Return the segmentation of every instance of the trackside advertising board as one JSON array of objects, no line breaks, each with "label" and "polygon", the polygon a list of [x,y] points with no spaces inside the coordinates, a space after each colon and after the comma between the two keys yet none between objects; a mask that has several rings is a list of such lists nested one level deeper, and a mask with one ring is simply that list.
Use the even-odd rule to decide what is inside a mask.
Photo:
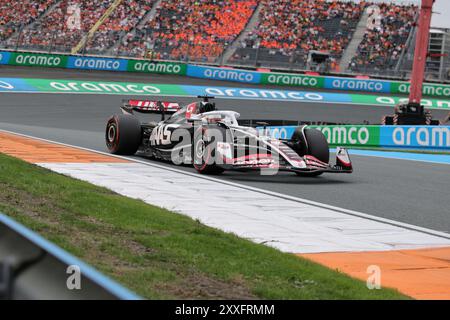
[{"label": "trackside advertising board", "polygon": [[380,146],[385,147],[411,148],[428,149],[450,149],[450,126],[386,126],[382,128],[380,139]]},{"label": "trackside advertising board", "polygon": [[163,74],[182,75],[186,75],[187,65],[182,63],[166,62],[161,62],[141,60],[128,60],[127,71],[134,72],[154,73]]},{"label": "trackside advertising board", "polygon": [[325,78],[324,88],[327,89],[339,90],[350,91],[377,92],[382,93],[390,93],[390,82],[372,79],[365,79],[345,78],[329,77]]},{"label": "trackside advertising board", "polygon": [[[301,74],[275,73],[261,73],[261,84],[270,84],[311,88],[351,91],[388,93],[408,95],[410,90],[410,82],[395,82],[383,80],[371,79],[362,79],[338,77],[318,76],[309,76]],[[428,96],[450,98],[450,85],[428,84],[424,84],[423,91],[423,95]]]},{"label": "trackside advertising board", "polygon": [[321,131],[325,136],[330,145],[335,146],[352,146],[375,147],[379,147],[380,135],[380,126],[353,126],[313,126],[312,127]]},{"label": "trackside advertising board", "polygon": [[324,88],[325,77],[310,76],[300,74],[274,73],[261,73],[261,84],[272,84],[279,85],[294,86],[310,88]]},{"label": "trackside advertising board", "polygon": [[187,66],[183,63],[161,62],[142,60],[116,59],[112,58],[94,57],[59,55],[34,53],[28,53],[0,51],[0,64],[10,65],[27,66],[52,67],[75,69],[93,70],[124,71],[162,74],[185,75]]},{"label": "trackside advertising board", "polygon": [[261,79],[261,84],[270,84],[294,86],[310,88],[330,89],[334,90],[353,91],[373,92],[386,93],[390,93],[390,82],[386,81],[349,78],[328,77],[318,76],[310,76],[298,74],[268,73],[263,73]]},{"label": "trackside advertising board", "polygon": [[119,71],[127,71],[128,60],[122,59],[102,58],[88,57],[84,57],[70,56],[68,59],[67,68],[72,69],[98,70]]},{"label": "trackside advertising board", "polygon": [[[245,83],[276,85],[304,88],[325,89],[347,91],[367,92],[383,94],[395,94],[408,95],[411,85],[407,82],[397,82],[372,79],[361,79],[340,77],[318,76],[312,76],[301,74],[262,72],[222,67],[215,67],[185,64],[176,62],[110,58],[104,57],[77,56],[19,52],[0,51],[0,65],[36,66],[43,67],[53,67],[74,69],[120,71],[137,72],[160,74],[180,75],[206,79],[229,81]],[[424,84],[423,92],[425,97],[436,97],[443,99],[438,103],[434,103],[429,99],[424,99],[426,107],[445,109],[450,109],[450,85],[432,84]],[[377,104],[394,104],[408,99],[397,97],[388,97],[389,103],[379,101],[370,103]],[[367,96],[367,101],[381,98],[374,96]]]},{"label": "trackside advertising board", "polygon": [[[218,98],[243,99],[262,101],[273,101],[273,108],[277,107],[276,101],[303,102],[311,103],[334,104],[352,104],[356,106],[360,106],[367,105],[375,108],[380,107],[393,107],[400,99],[383,96],[359,94],[335,93],[312,91],[304,91],[284,90],[261,88],[245,88],[214,86],[176,85],[145,83],[121,82],[99,82],[84,80],[39,79],[15,78],[0,78],[0,92],[19,92],[64,93],[124,94],[142,94],[149,95],[164,94],[171,94],[177,96],[186,96],[195,97],[199,95],[211,95]],[[450,100],[423,99],[422,103],[431,109],[450,110]],[[164,91],[153,90],[160,87]]]},{"label": "trackside advertising board", "polygon": [[[426,96],[433,96],[449,98],[450,100],[450,85],[428,84],[424,84],[423,89],[423,94]],[[410,90],[410,83],[404,82],[392,82],[391,85],[391,93],[405,94],[409,94]]]},{"label": "trackside advertising board", "polygon": [[5,65],[9,64],[11,53],[9,52],[1,52],[0,50],[0,65]]},{"label": "trackside advertising board", "polygon": [[[450,126],[399,126],[344,125],[340,126],[309,126],[319,130],[324,134],[331,147],[341,146],[350,147],[389,148],[416,149],[425,149],[434,150],[438,149],[445,150],[450,150]],[[273,138],[290,139],[295,131],[296,126],[272,126],[265,129]],[[257,129],[262,132],[262,128]]]},{"label": "trackside advertising board", "polygon": [[259,72],[242,70],[238,69],[233,69],[212,67],[202,66],[188,65],[186,75],[191,77],[208,79],[229,81],[258,84],[261,83],[261,73]]},{"label": "trackside advertising board", "polygon": [[51,67],[55,67],[62,68],[67,67],[68,56],[62,55],[39,54],[14,52],[10,54],[9,65],[24,66],[28,66]]},{"label": "trackside advertising board", "polygon": [[[319,130],[326,136],[328,143],[332,146],[354,146],[377,147],[379,146],[380,138],[380,126],[343,125],[341,126],[309,126]],[[297,126],[272,126],[266,128],[271,136],[278,139],[290,139],[292,136]],[[261,132],[262,128],[258,128]]]}]

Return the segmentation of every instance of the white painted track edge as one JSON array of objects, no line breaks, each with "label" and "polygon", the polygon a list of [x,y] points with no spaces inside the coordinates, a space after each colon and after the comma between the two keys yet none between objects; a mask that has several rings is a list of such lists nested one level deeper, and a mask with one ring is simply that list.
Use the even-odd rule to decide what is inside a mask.
[{"label": "white painted track edge", "polygon": [[326,209],[345,214],[374,221],[381,223],[427,234],[450,240],[450,234],[443,232],[430,229],[396,221],[360,212],[326,204],[305,199],[291,196],[271,191],[244,185],[195,173],[188,172],[174,168],[170,168],[165,166],[129,157],[111,154],[106,152],[96,150],[77,146],[41,138],[6,130],[0,129],[0,132],[10,133],[11,134],[41,141],[78,149],[99,154],[129,161],[155,167],[164,170],[166,170],[207,180],[236,187],[243,189],[277,197],[283,199],[306,204],[320,208]]}]

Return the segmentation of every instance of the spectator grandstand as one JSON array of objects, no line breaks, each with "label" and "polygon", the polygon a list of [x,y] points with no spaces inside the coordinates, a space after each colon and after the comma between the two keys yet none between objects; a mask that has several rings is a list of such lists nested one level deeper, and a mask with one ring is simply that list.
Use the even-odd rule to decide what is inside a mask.
[{"label": "spectator grandstand", "polygon": [[123,0],[119,5],[100,27],[93,37],[88,43],[85,52],[99,54],[104,53],[110,48],[114,46],[117,41],[123,36],[133,30],[136,26],[151,8],[153,4],[154,0]]},{"label": "spectator grandstand", "polygon": [[22,26],[30,24],[40,17],[49,7],[57,2],[57,0],[23,0],[19,1],[15,0],[0,0],[0,41],[4,41],[15,33]]},{"label": "spectator grandstand", "polygon": [[[81,42],[80,53],[213,63],[223,63],[226,55],[227,64],[238,65],[275,67],[286,69],[304,70],[310,67],[308,58],[312,52],[326,53],[329,58],[324,65],[329,69],[337,71],[341,58],[351,42],[356,28],[364,33],[363,15],[375,4],[366,1],[322,0],[178,0],[167,1],[147,0],[0,0],[0,44],[3,48],[63,52],[69,52]],[[381,73],[387,70],[395,70],[407,49],[408,39],[412,38],[418,10],[417,6],[376,2],[379,18],[375,24],[367,27],[362,41],[358,43],[352,42],[353,51],[348,49],[345,65],[350,60],[348,71],[362,73]],[[97,22],[98,27],[92,35],[87,36]],[[243,32],[248,26],[250,31]]]},{"label": "spectator grandstand", "polygon": [[273,60],[290,63],[295,56],[296,64],[306,64],[307,53],[311,50],[326,51],[338,58],[342,55],[343,51],[350,40],[354,29],[359,20],[365,5],[364,1],[361,3],[319,0],[263,0],[259,18],[259,24],[253,34],[242,42],[242,48],[235,53],[232,60],[237,61],[243,58],[249,60],[253,60],[256,53],[255,49],[259,49],[257,52],[261,60]]},{"label": "spectator grandstand", "polygon": [[[23,49],[48,50],[50,46],[56,51],[65,52],[70,52],[71,48],[77,44],[103,14],[110,5],[112,4],[113,0],[89,0],[85,1],[79,0],[72,0],[68,1],[59,1],[55,7],[41,18],[34,25],[26,27],[21,34],[9,39],[8,44],[12,46],[18,45]],[[68,12],[68,8],[72,6],[78,6],[80,9],[80,25],[74,28],[67,22],[71,16]]]},{"label": "spectator grandstand", "polygon": [[[70,52],[73,47],[78,44],[112,4],[114,0],[90,0],[86,1],[78,0],[64,0],[58,2],[56,6],[33,25],[25,28],[21,34],[11,38],[7,43],[11,46],[16,46],[18,42],[21,49],[47,50],[51,46],[53,50],[61,52]],[[133,29],[140,20],[151,8],[153,0],[123,0],[112,13],[100,26],[84,49],[86,53],[95,53],[99,54],[104,53],[118,41],[121,35]],[[73,18],[73,14],[69,8],[74,8],[74,6],[79,8],[80,16],[80,24],[74,27],[69,23],[69,19]]]},{"label": "spectator grandstand", "polygon": [[163,1],[157,10],[155,18],[150,21],[133,35],[128,35],[118,49],[118,53],[140,57],[144,56],[149,51],[153,52],[153,57],[165,59],[184,60],[188,57],[192,60],[214,62],[228,45],[232,43],[245,27],[256,6],[256,0],[231,0],[211,1],[180,0],[176,1]]},{"label": "spectator grandstand", "polygon": [[380,19],[378,24],[368,27],[363,39],[359,45],[357,54],[350,63],[350,70],[355,71],[361,71],[365,72],[392,69],[396,66],[403,51],[411,30],[415,23],[418,13],[418,7],[411,5],[402,6],[385,3],[378,4]]}]

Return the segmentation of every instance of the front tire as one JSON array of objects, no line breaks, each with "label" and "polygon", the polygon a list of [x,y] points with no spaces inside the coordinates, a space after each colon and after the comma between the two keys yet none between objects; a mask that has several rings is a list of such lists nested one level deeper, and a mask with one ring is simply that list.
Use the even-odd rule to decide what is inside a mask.
[{"label": "front tire", "polygon": [[126,155],[132,155],[136,153],[141,143],[142,135],[140,121],[135,116],[131,115],[120,114],[112,116],[107,122],[105,135],[106,145],[111,154]]},{"label": "front tire", "polygon": [[[201,128],[202,132],[198,139],[194,139],[192,148],[193,150],[192,157],[193,155],[193,165],[196,170],[201,174],[214,175],[218,175],[224,172],[224,169],[220,167],[216,164],[216,152],[217,140],[210,141],[210,137],[208,135],[208,129]],[[226,134],[225,130],[221,130],[222,133]],[[200,160],[198,164],[196,161],[196,159]]]},{"label": "front tire", "polygon": [[329,149],[329,145],[325,136],[322,132],[316,129],[306,129],[305,134],[308,146],[308,150],[307,154],[311,155],[321,161],[325,163],[329,163],[330,155]]},{"label": "front tire", "polygon": [[[330,156],[329,149],[329,145],[324,134],[320,130],[308,128],[305,128],[304,135],[298,132],[295,138],[299,140],[298,143],[305,149],[304,153],[300,156],[306,155],[310,155],[325,163],[329,163]],[[296,174],[300,176],[313,177],[320,176],[324,172],[296,172]],[[306,141],[303,140],[306,138]]]}]

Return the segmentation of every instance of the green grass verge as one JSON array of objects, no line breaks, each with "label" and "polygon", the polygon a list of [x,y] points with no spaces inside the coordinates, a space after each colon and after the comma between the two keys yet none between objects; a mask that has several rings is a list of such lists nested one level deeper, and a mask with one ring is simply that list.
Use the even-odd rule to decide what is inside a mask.
[{"label": "green grass verge", "polygon": [[401,299],[408,298],[391,289],[367,290],[365,283],[301,258],[260,245],[203,225],[187,217],[116,194],[106,189],[64,176],[4,155],[0,155],[0,211],[10,216],[144,297],[154,299],[190,298],[281,299]]}]

